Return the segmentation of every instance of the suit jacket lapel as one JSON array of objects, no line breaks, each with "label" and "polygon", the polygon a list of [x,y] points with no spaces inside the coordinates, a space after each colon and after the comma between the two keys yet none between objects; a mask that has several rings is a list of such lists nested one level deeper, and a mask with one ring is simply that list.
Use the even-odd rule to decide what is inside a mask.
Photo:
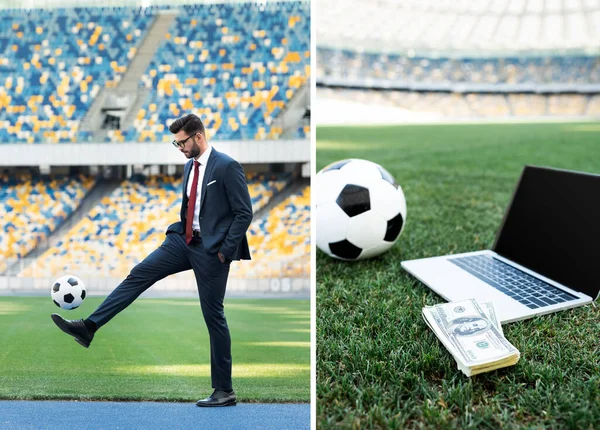
[{"label": "suit jacket lapel", "polygon": [[202,184],[201,192],[201,196],[200,209],[202,209],[206,194],[207,184],[212,174],[213,169],[215,164],[215,160],[217,156],[217,152],[213,147],[209,158],[206,165]]},{"label": "suit jacket lapel", "polygon": [[189,177],[191,167],[193,163],[193,160],[191,160],[186,163],[184,170],[184,176],[182,196],[182,200],[183,204],[186,204],[188,198],[187,195],[187,188]]}]

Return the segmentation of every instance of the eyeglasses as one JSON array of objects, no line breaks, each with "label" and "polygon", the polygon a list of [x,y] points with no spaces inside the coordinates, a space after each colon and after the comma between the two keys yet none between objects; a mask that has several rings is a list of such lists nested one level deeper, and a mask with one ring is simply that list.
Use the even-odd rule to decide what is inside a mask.
[{"label": "eyeglasses", "polygon": [[194,133],[185,139],[181,141],[173,140],[172,142],[173,146],[177,147],[178,148],[183,148],[187,140],[199,133]]}]

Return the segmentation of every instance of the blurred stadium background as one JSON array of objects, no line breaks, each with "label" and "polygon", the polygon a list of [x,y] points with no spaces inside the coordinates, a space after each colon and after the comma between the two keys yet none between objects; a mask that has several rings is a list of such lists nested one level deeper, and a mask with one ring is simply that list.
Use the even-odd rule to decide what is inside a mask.
[{"label": "blurred stadium background", "polygon": [[315,19],[317,42],[317,124],[417,123],[471,121],[528,121],[600,119],[600,0],[488,0],[474,1],[416,0],[363,2],[338,0],[318,1]]},{"label": "blurred stadium background", "polygon": [[[523,165],[528,164],[599,173],[600,145],[600,0],[377,0],[366,2],[347,0],[318,0],[314,14],[316,37],[316,171],[342,158],[366,158],[382,165],[401,184],[407,198],[407,223],[398,244],[380,258],[344,265],[319,251],[316,256],[317,350],[317,426],[321,428],[515,428],[532,427],[559,428],[581,419],[573,427],[595,427],[598,382],[584,376],[598,367],[596,358],[582,354],[595,348],[581,345],[581,339],[594,338],[598,310],[590,307],[511,324],[504,328],[506,336],[521,352],[521,361],[514,367],[468,379],[457,376],[456,363],[423,323],[421,308],[444,300],[402,270],[399,262],[419,258],[489,249]],[[550,405],[539,399],[552,398],[557,385],[566,396]],[[541,395],[540,387],[551,387]],[[573,398],[581,403],[573,409]],[[545,403],[543,415],[538,405]]]},{"label": "blurred stadium background", "polygon": [[[308,1],[249,2],[239,1],[150,1],[0,0],[0,293],[48,293],[52,280],[67,272],[82,277],[91,294],[107,294],[128,274],[129,270],[162,243],[166,227],[179,218],[181,177],[186,160],[172,145],[168,126],[175,118],[193,112],[204,120],[209,140],[218,151],[226,152],[245,165],[255,216],[248,235],[254,260],[232,265],[227,295],[268,295],[309,297],[310,277],[310,6]],[[150,290],[171,295],[198,294],[191,270],[162,280]]]}]

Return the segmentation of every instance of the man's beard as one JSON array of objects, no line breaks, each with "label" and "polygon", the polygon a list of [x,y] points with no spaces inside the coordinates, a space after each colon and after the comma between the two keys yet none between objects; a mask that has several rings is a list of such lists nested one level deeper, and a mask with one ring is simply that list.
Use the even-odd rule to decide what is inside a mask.
[{"label": "man's beard", "polygon": [[195,143],[190,152],[190,156],[187,158],[195,158],[199,156],[200,154],[200,146]]}]

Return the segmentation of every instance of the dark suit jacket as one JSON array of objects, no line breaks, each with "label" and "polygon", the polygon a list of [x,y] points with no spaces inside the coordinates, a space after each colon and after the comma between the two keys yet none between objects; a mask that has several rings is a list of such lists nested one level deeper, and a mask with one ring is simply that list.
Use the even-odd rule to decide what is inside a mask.
[{"label": "dark suit jacket", "polygon": [[[244,171],[239,163],[227,155],[219,152],[213,147],[207,163],[201,188],[201,195],[199,221],[203,246],[210,253],[221,252],[227,260],[251,259],[246,234],[253,217],[252,206]],[[185,166],[183,179],[182,202],[180,214],[181,221],[174,223],[168,227],[167,232],[185,233],[186,218],[188,199],[186,190],[190,172],[194,161],[190,159]]]}]

